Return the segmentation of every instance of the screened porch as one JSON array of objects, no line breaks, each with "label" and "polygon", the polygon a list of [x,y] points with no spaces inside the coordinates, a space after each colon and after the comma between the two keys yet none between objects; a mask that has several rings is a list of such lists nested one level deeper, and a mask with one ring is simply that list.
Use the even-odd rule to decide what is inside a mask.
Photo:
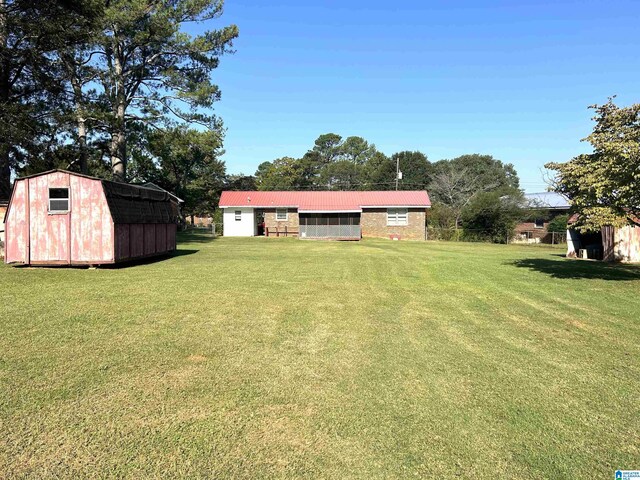
[{"label": "screened porch", "polygon": [[299,213],[299,220],[300,238],[319,239],[361,240],[360,212],[337,212],[335,213]]}]

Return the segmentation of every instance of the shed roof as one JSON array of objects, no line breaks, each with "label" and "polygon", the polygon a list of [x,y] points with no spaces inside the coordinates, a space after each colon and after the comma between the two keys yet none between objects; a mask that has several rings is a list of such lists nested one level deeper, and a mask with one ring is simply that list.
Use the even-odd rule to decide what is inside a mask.
[{"label": "shed roof", "polygon": [[157,190],[164,191],[168,193],[172,199],[179,203],[185,203],[184,200],[178,197],[169,191],[152,182],[148,182],[141,184],[142,187],[151,188]]},{"label": "shed roof", "polygon": [[176,203],[172,201],[169,192],[128,184],[102,180],[103,188],[114,224],[156,224],[177,223],[179,214]]},{"label": "shed roof", "polygon": [[60,169],[53,169],[17,179],[19,181],[58,172],[101,182],[113,221],[117,224],[146,224],[177,223],[179,219],[179,214],[176,202],[171,201],[172,194],[163,189],[159,190],[155,188],[111,181]]},{"label": "shed roof", "polygon": [[554,192],[541,192],[539,193],[535,193],[525,194],[525,199],[529,208],[554,209],[569,209],[571,205],[567,199],[561,194]]},{"label": "shed roof", "polygon": [[219,203],[220,208],[237,207],[272,208],[281,207],[297,208],[301,212],[360,211],[364,208],[385,207],[410,207],[427,208],[431,205],[429,197],[426,191],[420,191],[223,191]]}]

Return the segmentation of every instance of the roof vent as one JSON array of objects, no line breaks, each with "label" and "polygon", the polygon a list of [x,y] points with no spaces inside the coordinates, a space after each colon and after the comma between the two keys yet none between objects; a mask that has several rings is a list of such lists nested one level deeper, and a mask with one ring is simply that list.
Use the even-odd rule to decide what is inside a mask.
[{"label": "roof vent", "polygon": [[248,201],[246,202],[251,203],[251,199],[248,195],[247,200]]}]

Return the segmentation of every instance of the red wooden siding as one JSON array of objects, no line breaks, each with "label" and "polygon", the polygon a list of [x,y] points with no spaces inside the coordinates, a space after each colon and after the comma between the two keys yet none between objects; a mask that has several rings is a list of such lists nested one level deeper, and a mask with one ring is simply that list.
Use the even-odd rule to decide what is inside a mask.
[{"label": "red wooden siding", "polygon": [[115,224],[115,261],[122,261],[138,257],[156,255],[170,252],[176,249],[176,224]]},{"label": "red wooden siding", "polygon": [[155,224],[144,224],[144,244],[143,248],[144,252],[144,255],[151,255],[156,253],[155,236]]},{"label": "red wooden siding", "polygon": [[30,230],[30,262],[38,262],[70,263],[69,234],[69,213],[53,214],[48,213],[49,188],[69,187],[69,175],[57,172],[46,175],[28,179],[29,189],[29,208],[30,216],[29,220]]},{"label": "red wooden siding", "polygon": [[161,252],[167,252],[167,228],[166,224],[156,224],[155,229],[156,227],[156,236],[155,241],[156,251]]},{"label": "red wooden siding", "polygon": [[177,225],[175,224],[167,224],[167,246],[166,244],[167,251],[172,251],[176,249],[176,239]]},{"label": "red wooden siding", "polygon": [[7,215],[5,229],[5,262],[11,262],[28,263],[28,246],[29,244],[27,206],[27,180],[20,181],[16,181],[9,209]]},{"label": "red wooden siding", "polygon": [[71,189],[70,193],[71,209],[70,215],[71,221],[71,254],[72,262],[110,262],[114,260],[114,232],[110,212],[103,192],[102,185],[100,181],[78,176],[70,176]]},{"label": "red wooden siding", "polygon": [[[130,253],[130,258],[139,257],[144,255],[144,224],[130,224],[130,245],[129,249]],[[117,225],[120,227],[125,225]]]},{"label": "red wooden siding", "polygon": [[115,233],[115,260],[117,261],[131,258],[130,243],[130,225],[126,224],[116,224],[114,229]]}]

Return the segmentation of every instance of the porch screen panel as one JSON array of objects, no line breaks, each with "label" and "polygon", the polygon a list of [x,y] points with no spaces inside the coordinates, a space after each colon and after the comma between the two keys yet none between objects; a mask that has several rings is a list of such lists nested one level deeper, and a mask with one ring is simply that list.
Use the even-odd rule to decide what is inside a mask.
[{"label": "porch screen panel", "polygon": [[360,239],[360,218],[359,214],[355,213],[335,212],[337,213],[320,213],[302,214],[301,219],[301,236],[308,238],[324,238],[328,239],[333,238]]}]

